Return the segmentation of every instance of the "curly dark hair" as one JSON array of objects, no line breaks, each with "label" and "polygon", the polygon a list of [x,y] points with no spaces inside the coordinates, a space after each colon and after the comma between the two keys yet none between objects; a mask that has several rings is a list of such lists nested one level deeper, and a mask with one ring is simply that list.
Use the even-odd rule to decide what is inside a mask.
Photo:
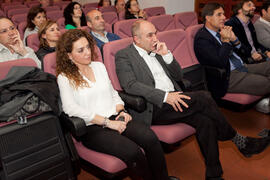
[{"label": "curly dark hair", "polygon": [[129,10],[131,7],[131,3],[132,1],[136,1],[138,4],[138,1],[136,0],[128,0],[125,5],[125,19],[131,19],[129,18],[134,16]]},{"label": "curly dark hair", "polygon": [[[76,27],[75,23],[73,22],[72,15],[74,12],[74,6],[77,4],[81,6],[78,2],[72,2],[68,4],[64,10],[65,25],[69,24],[74,26]],[[85,26],[87,25],[86,20],[86,18],[84,13],[82,10],[82,15],[80,19],[81,21],[81,26]]]},{"label": "curly dark hair", "polygon": [[35,27],[35,24],[31,21],[36,17],[38,13],[40,13],[44,12],[45,16],[46,15],[46,11],[42,8],[39,6],[36,6],[32,7],[29,11],[27,15],[27,24],[26,28],[28,28],[32,31]]},{"label": "curly dark hair", "polygon": [[75,42],[81,38],[85,37],[88,40],[91,51],[91,60],[97,59],[97,55],[95,49],[95,41],[89,33],[83,30],[77,29],[71,29],[73,30],[69,30],[62,35],[59,40],[57,44],[56,53],[56,76],[57,76],[62,73],[69,79],[71,84],[76,88],[81,87],[88,87],[88,85],[79,72],[79,70],[77,66],[69,59],[68,53],[72,53],[73,43]]}]

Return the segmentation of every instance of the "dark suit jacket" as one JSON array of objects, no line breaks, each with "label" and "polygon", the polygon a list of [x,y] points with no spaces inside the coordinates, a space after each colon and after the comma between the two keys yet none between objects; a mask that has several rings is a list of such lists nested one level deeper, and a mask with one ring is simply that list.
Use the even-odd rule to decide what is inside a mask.
[{"label": "dark suit jacket", "polygon": [[[120,83],[122,87],[127,93],[144,97],[147,102],[147,108],[144,112],[140,113],[131,110],[130,112],[134,119],[140,120],[149,125],[151,125],[153,109],[153,104],[159,107],[162,107],[165,94],[165,92],[161,90],[155,88],[155,82],[153,76],[144,59],[140,56],[138,52],[133,45],[129,45],[128,47],[117,52],[116,57],[116,70]],[[165,63],[161,55],[156,55],[157,59],[172,82],[174,84],[175,90],[179,91],[181,90],[177,82],[182,81],[182,71],[180,66],[175,59],[169,65]]]},{"label": "dark suit jacket", "polygon": [[[239,19],[235,16],[232,16],[230,20],[225,23],[225,25],[230,26],[232,27],[233,31],[240,41],[242,45],[242,48],[236,52],[242,59],[244,62],[248,63],[247,58],[251,57],[251,54],[252,48],[248,41],[244,28]],[[248,25],[249,30],[250,30],[254,45],[254,46],[256,50],[260,49],[263,53],[264,52],[266,51],[266,48],[259,43],[258,42],[255,29],[251,21]]]},{"label": "dark suit jacket", "polygon": [[224,69],[226,71],[226,75],[223,79],[207,74],[207,78],[208,88],[214,97],[223,97],[227,91],[229,83],[230,71],[230,67],[229,58],[230,54],[233,50],[233,46],[229,43],[224,43],[221,45],[213,35],[204,27],[198,31],[195,37],[194,42],[194,50],[197,58],[199,62],[203,65],[220,68],[220,69]]}]

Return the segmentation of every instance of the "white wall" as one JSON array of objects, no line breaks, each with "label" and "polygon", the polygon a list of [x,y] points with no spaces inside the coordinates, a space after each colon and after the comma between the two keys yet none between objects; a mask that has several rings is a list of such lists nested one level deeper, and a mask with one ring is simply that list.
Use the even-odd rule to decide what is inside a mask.
[{"label": "white wall", "polygon": [[150,7],[159,6],[164,6],[166,11],[166,14],[174,14],[180,12],[190,11],[194,11],[195,0],[138,0],[141,9]]}]

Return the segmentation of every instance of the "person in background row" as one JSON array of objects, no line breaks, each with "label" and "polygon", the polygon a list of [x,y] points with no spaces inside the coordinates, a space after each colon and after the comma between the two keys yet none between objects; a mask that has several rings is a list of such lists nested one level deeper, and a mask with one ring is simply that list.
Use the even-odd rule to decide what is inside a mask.
[{"label": "person in background row", "polygon": [[98,4],[98,8],[111,6],[111,0],[100,0]]},{"label": "person in background row", "polygon": [[0,17],[0,62],[2,62],[20,59],[26,58],[30,58],[34,60],[40,69],[41,65],[40,61],[37,57],[32,49],[28,47],[25,47],[20,37],[19,33],[14,24],[11,20],[5,17]]},{"label": "person in background row", "polygon": [[83,12],[81,8],[81,5],[77,2],[70,2],[72,3],[68,4],[64,10],[65,25],[65,29],[73,29],[80,28],[87,25],[86,22],[85,14]]},{"label": "person in background row", "polygon": [[38,34],[40,43],[39,49],[36,53],[37,57],[38,57],[42,64],[42,70],[43,68],[43,60],[44,56],[50,53],[55,52],[56,46],[59,39],[61,35],[59,28],[56,22],[51,20],[49,20],[42,24],[42,25],[39,30]]},{"label": "person in background row", "polygon": [[110,41],[112,41],[120,39],[120,38],[118,35],[105,31],[105,22],[104,20],[101,12],[97,10],[93,10],[89,12],[88,12],[86,16],[87,21],[87,25],[91,30],[91,35],[93,36],[97,43],[97,46],[100,48],[106,43]]},{"label": "person in background row", "polygon": [[254,14],[256,8],[252,0],[242,0],[240,3],[236,4],[236,5],[233,10],[234,15],[227,21],[225,23],[226,26],[231,26],[234,33],[241,43],[242,47],[238,50],[236,50],[236,52],[242,59],[245,63],[256,62],[261,62],[265,60],[270,57],[270,51],[258,42],[255,29],[251,20],[253,18]]},{"label": "person in background row", "polygon": [[270,2],[266,2],[268,3],[263,3],[263,5],[261,11],[261,16],[254,24],[254,28],[255,26],[256,34],[258,39],[259,40],[257,41],[265,47],[269,49],[270,49]]},{"label": "person in background row", "polygon": [[124,11],[125,11],[125,0],[115,0],[115,3],[114,4],[118,14]]},{"label": "person in background row", "polygon": [[41,9],[42,8],[45,8],[49,6],[50,6],[50,0],[39,0],[40,4]]},{"label": "person in background row", "polygon": [[147,15],[145,11],[139,8],[139,5],[137,0],[129,0],[126,2],[125,9],[125,19],[147,19]]},{"label": "person in background row", "polygon": [[95,52],[95,44],[94,40],[88,32],[77,29],[67,31],[62,35],[57,46],[57,77],[63,109],[70,117],[79,117],[83,119],[87,127],[87,133],[81,139],[83,145],[95,151],[112,155],[117,157],[126,163],[127,167],[131,170],[132,174],[140,179],[147,180],[176,180],[176,178],[169,177],[167,172],[166,163],[161,145],[154,132],[148,127],[136,120],[133,120],[129,113],[124,108],[124,103],[118,94],[114,89],[109,78],[104,64],[100,62],[94,61],[97,56]]},{"label": "person in background row", "polygon": [[31,34],[38,33],[38,31],[40,27],[47,19],[46,15],[46,11],[42,8],[38,6],[33,6],[29,11],[27,15],[27,25],[24,33],[24,37],[23,41],[25,45],[27,45],[26,38]]}]

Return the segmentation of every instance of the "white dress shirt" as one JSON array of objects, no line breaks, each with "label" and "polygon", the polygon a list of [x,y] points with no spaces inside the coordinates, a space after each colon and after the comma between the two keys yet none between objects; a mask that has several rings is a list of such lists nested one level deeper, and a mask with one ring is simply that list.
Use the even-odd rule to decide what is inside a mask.
[{"label": "white dress shirt", "polygon": [[117,91],[115,91],[108,76],[105,66],[100,62],[91,62],[90,67],[92,68],[95,78],[96,82],[92,82],[82,75],[84,80],[88,83],[89,87],[82,87],[74,88],[72,84],[70,83],[68,78],[63,74],[61,74],[57,77],[57,81],[59,86],[61,99],[64,112],[68,114],[71,118],[73,116],[83,118],[87,126],[88,125],[92,125],[91,121],[92,121],[95,115],[100,115],[106,117],[117,114],[116,109],[116,105],[120,104],[124,105],[124,103],[119,96]]},{"label": "white dress shirt", "polygon": [[28,47],[25,47],[28,53],[26,55],[22,56],[20,54],[13,52],[15,53],[11,53],[11,51],[5,46],[0,43],[0,62],[2,62],[14,60],[26,58],[30,58],[34,60],[36,62],[37,66],[37,67],[41,68],[41,62],[37,57],[34,51],[32,51],[34,50]]},{"label": "white dress shirt", "polygon": [[[155,81],[155,88],[162,90],[166,92],[163,102],[165,102],[167,98],[169,92],[175,91],[174,86],[172,82],[167,75],[161,65],[158,61],[155,56],[156,55],[155,53],[151,53],[150,55],[143,49],[135,45],[133,42],[134,46],[140,55],[145,61],[153,76]],[[173,60],[173,56],[170,51],[169,53],[163,56],[162,57],[166,64],[170,64]]]}]

